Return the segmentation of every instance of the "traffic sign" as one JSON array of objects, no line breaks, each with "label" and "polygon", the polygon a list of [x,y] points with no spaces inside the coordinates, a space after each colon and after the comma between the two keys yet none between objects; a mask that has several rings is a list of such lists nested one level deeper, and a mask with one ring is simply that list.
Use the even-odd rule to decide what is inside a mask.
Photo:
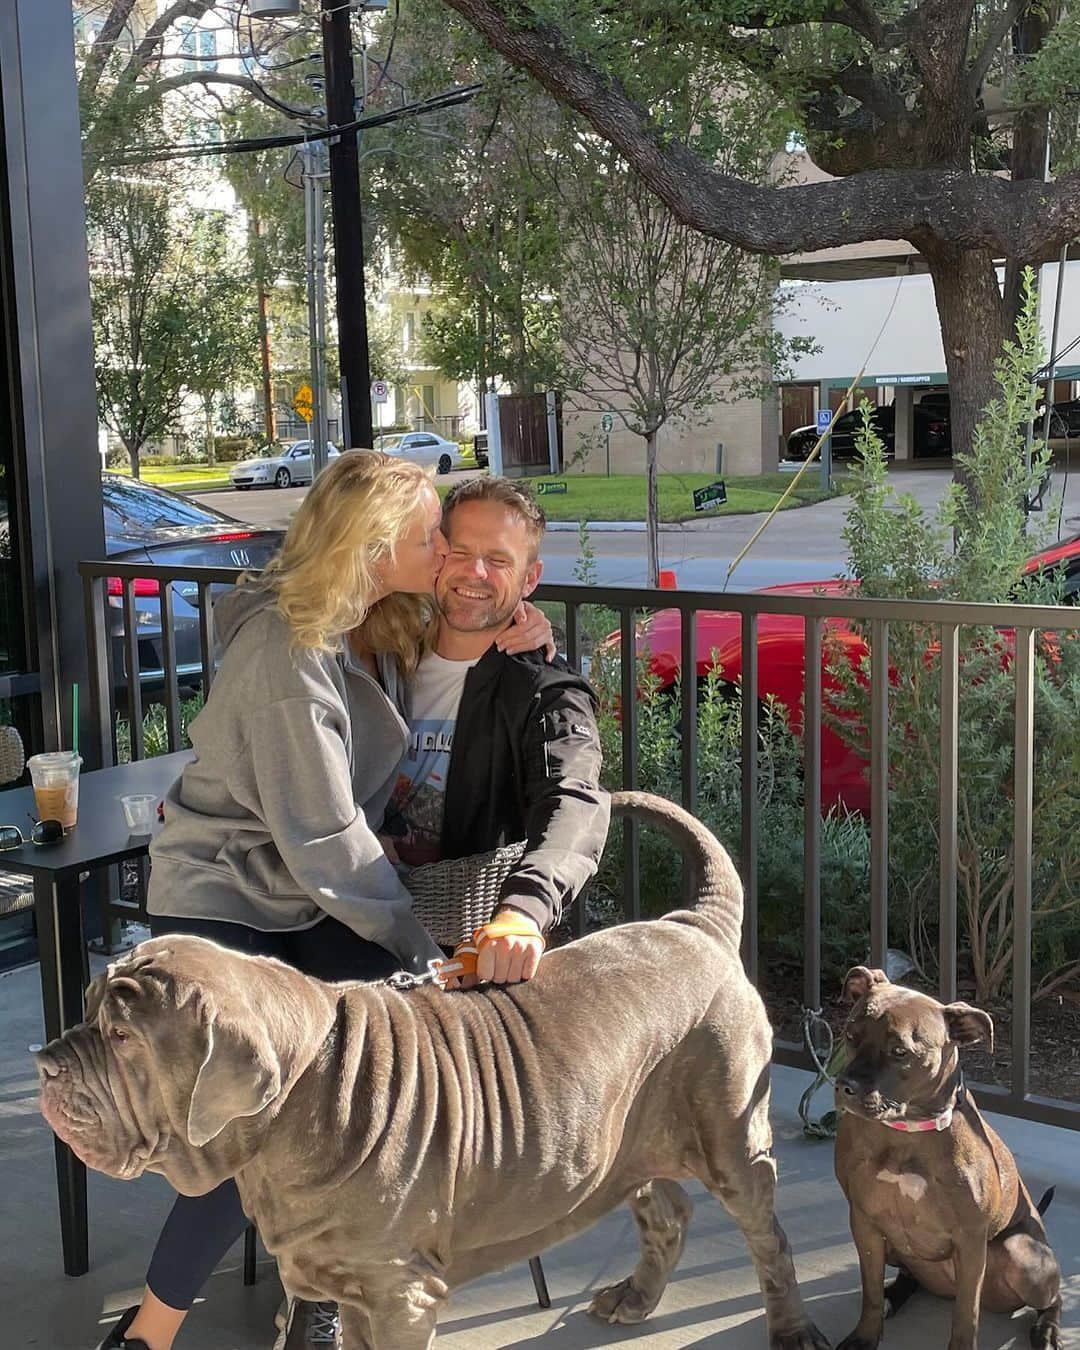
[{"label": "traffic sign", "polygon": [[694,511],[700,511],[725,504],[727,500],[726,484],[722,481],[718,481],[693,491]]},{"label": "traffic sign", "polygon": [[612,413],[604,413],[601,418],[601,429],[603,433],[608,434],[613,430],[614,420]]},{"label": "traffic sign", "polygon": [[313,416],[313,392],[310,385],[304,384],[296,392],[293,399],[293,408],[304,421],[310,423]]},{"label": "traffic sign", "polygon": [[380,379],[375,379],[371,385],[371,397],[373,403],[383,404],[387,401],[389,393],[389,386],[387,381]]},{"label": "traffic sign", "polygon": [[819,435],[823,434],[829,431],[832,420],[832,410],[825,408],[818,410],[816,420],[816,429]]}]

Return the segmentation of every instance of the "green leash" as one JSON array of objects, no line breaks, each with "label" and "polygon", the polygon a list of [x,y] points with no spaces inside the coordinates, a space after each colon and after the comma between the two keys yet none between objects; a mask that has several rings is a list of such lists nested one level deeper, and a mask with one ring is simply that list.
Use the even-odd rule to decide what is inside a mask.
[{"label": "green leash", "polygon": [[804,1132],[808,1138],[826,1140],[835,1139],[838,1123],[838,1112],[834,1109],[827,1111],[818,1119],[811,1118],[810,1109],[814,1097],[825,1084],[835,1085],[836,1078],[850,1059],[849,1043],[844,1037],[836,1046],[831,1028],[821,1014],[821,1009],[813,1010],[804,1008],[803,1025],[804,1042],[817,1071],[816,1079],[802,1094],[798,1109]]}]

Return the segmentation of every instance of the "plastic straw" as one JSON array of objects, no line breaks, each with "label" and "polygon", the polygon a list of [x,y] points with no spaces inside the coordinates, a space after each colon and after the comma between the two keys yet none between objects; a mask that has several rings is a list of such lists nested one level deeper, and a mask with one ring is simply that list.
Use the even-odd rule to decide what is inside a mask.
[{"label": "plastic straw", "polygon": [[73,750],[77,755],[79,747],[79,686],[77,682],[72,686],[72,736]]}]

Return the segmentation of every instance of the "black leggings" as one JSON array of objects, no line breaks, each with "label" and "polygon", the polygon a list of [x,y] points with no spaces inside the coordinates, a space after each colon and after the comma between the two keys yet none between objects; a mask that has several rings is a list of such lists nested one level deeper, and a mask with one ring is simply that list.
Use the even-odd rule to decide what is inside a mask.
[{"label": "black leggings", "polygon": [[[173,1309],[187,1311],[229,1247],[241,1236],[247,1224],[236,1183],[230,1178],[208,1193],[197,1197],[178,1196],[161,1232],[148,1270],[147,1285],[156,1298]],[[180,933],[201,936],[245,953],[276,957],[306,973],[327,980],[386,978],[401,965],[386,949],[365,940],[330,916],[308,930],[270,933],[228,922],[164,916],[151,916],[152,934]]]}]

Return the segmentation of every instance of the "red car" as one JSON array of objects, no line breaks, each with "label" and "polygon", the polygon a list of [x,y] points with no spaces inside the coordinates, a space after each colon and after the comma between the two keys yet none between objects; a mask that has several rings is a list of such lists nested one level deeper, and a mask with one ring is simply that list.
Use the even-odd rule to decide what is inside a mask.
[{"label": "red car", "polygon": [[[763,702],[771,696],[786,708],[793,728],[801,729],[805,657],[805,622],[803,616],[762,614],[758,618],[758,698]],[[866,760],[823,724],[821,747],[821,792],[823,812],[837,805],[868,814],[870,797]],[[725,678],[735,682],[742,676],[741,618],[738,614],[703,610],[697,613],[696,649],[699,680],[717,665]],[[681,616],[679,610],[660,610],[639,626],[638,652],[648,649],[651,669],[658,676],[662,689],[672,686],[679,677],[681,658]],[[823,627],[823,697],[838,685],[827,669],[838,642],[853,665],[858,666],[867,654],[866,643],[842,619],[827,619]],[[1065,567],[1065,598],[1071,602],[1080,590],[1080,535],[1031,557],[1025,569]],[[844,596],[846,583],[834,579],[768,587],[756,593],[795,596]],[[617,650],[620,636],[616,632],[604,642]]]}]

